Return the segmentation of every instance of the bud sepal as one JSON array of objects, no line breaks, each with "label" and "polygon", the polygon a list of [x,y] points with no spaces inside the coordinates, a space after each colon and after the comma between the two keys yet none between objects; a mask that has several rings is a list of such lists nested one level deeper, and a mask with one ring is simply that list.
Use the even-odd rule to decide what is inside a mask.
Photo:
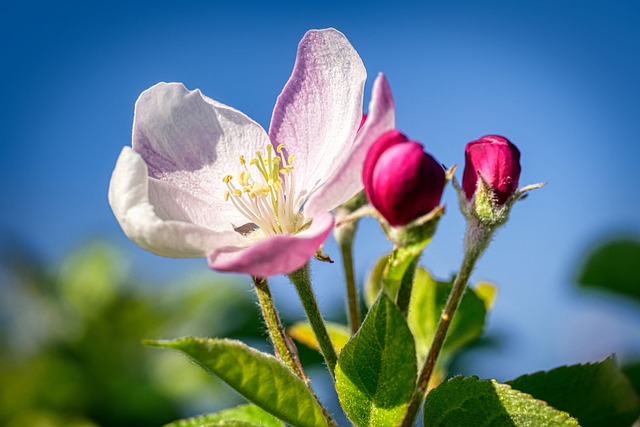
[{"label": "bud sepal", "polygon": [[467,221],[477,221],[490,228],[495,228],[500,226],[507,222],[512,207],[517,201],[522,200],[528,196],[528,192],[545,186],[548,183],[544,182],[524,186],[518,189],[502,204],[498,203],[494,193],[480,172],[478,172],[479,180],[476,191],[471,199],[467,199],[466,193],[460,185],[454,176],[452,180],[452,184],[458,195],[460,208]]}]

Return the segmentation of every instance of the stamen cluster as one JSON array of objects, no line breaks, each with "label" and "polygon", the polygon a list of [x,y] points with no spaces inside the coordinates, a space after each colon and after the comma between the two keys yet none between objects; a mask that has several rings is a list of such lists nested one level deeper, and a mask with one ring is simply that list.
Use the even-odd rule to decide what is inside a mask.
[{"label": "stamen cluster", "polygon": [[[289,235],[300,231],[301,225],[301,214],[295,204],[295,177],[293,163],[295,155],[286,156],[283,144],[278,145],[274,152],[272,144],[267,144],[266,149],[266,155],[258,150],[255,157],[250,160],[248,167],[245,156],[241,155],[239,159],[241,167],[237,180],[238,186],[234,184],[232,175],[226,175],[222,180],[227,186],[224,196],[226,201],[230,200],[242,215],[259,227],[262,232],[267,235],[282,234]],[[256,169],[252,175],[251,171],[251,165]]]}]

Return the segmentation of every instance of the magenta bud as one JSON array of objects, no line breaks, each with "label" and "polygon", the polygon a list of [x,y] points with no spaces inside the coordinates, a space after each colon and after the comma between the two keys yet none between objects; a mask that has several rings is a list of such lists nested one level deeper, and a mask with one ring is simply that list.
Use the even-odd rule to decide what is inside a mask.
[{"label": "magenta bud", "polygon": [[478,172],[487,184],[492,193],[492,197],[497,205],[503,205],[517,190],[521,171],[520,162],[520,153],[517,147],[504,137],[496,135],[488,135],[467,144],[465,152],[465,165],[463,176],[462,186],[467,199],[470,200],[476,192],[480,179]]},{"label": "magenta bud", "polygon": [[424,152],[421,144],[410,140],[397,130],[392,130],[379,137],[369,150],[363,166],[363,181],[366,195],[371,203],[386,220],[393,226],[399,226],[404,225],[432,211],[440,202],[446,181],[444,169],[432,156]]},{"label": "magenta bud", "polygon": [[362,128],[366,121],[368,116],[366,113],[363,113],[362,116],[361,121],[358,128],[358,132]]}]

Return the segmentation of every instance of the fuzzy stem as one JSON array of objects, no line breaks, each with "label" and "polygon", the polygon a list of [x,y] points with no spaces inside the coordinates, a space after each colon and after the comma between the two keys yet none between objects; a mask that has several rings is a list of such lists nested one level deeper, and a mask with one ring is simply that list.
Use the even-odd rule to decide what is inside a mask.
[{"label": "fuzzy stem", "polygon": [[347,297],[347,311],[349,327],[352,335],[357,332],[361,324],[360,317],[360,309],[358,293],[355,278],[355,274],[353,260],[353,241],[356,229],[357,222],[353,222],[342,226],[340,231],[336,230],[335,234],[340,247],[343,263],[343,268],[345,276],[345,282]]},{"label": "fuzzy stem", "polygon": [[288,343],[288,339],[286,335],[273,301],[273,299],[266,279],[259,277],[253,277],[253,280],[264,320],[272,342],[275,348],[276,354],[283,362],[286,366],[302,379],[305,383],[309,384],[309,380],[302,368],[295,354]]},{"label": "fuzzy stem", "polygon": [[494,229],[486,227],[476,221],[469,221],[465,238],[465,250],[460,269],[454,281],[452,289],[437,326],[433,341],[426,359],[419,375],[416,387],[401,427],[412,427],[428,388],[429,381],[435,368],[437,359],[444,343],[447,333],[465,290],[470,276],[476,263],[490,242]]},{"label": "fuzzy stem", "polygon": [[347,305],[348,321],[352,335],[356,333],[360,326],[360,311],[358,293],[355,280],[353,258],[352,241],[349,244],[340,244],[343,261],[343,265],[345,276],[345,280],[347,295]]},{"label": "fuzzy stem", "polygon": [[296,288],[298,294],[319,346],[326,363],[332,376],[335,376],[334,372],[337,361],[337,355],[329,336],[327,329],[317,304],[316,298],[312,290],[308,263],[301,268],[287,275]]},{"label": "fuzzy stem", "polygon": [[[360,311],[360,303],[355,278],[355,271],[353,261],[353,243],[359,220],[355,217],[354,219],[335,226],[333,234],[340,247],[343,263],[343,268],[345,276],[345,282],[347,297],[347,301],[346,308],[350,330],[352,335],[357,332],[361,324]],[[363,190],[344,204],[335,209],[336,222],[343,220],[369,203]]]},{"label": "fuzzy stem", "polygon": [[[252,277],[265,323],[269,332],[270,337],[275,347],[277,356],[281,359],[286,366],[290,369],[310,387],[310,381],[303,370],[296,355],[288,343],[288,340],[274,304],[272,296],[265,278],[257,277]],[[320,406],[329,426],[333,427],[337,427],[337,425],[320,401],[313,390],[309,387],[312,394]]]}]

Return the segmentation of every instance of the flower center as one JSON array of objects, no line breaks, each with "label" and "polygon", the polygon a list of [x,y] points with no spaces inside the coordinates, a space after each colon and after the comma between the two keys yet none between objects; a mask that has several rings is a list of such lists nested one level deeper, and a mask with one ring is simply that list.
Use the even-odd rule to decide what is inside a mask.
[{"label": "flower center", "polygon": [[302,215],[295,206],[295,177],[293,163],[295,155],[289,155],[287,159],[283,151],[284,145],[280,144],[274,151],[273,146],[269,143],[266,147],[266,155],[258,150],[255,157],[250,160],[248,166],[244,155],[240,156],[241,169],[238,174],[237,185],[233,182],[233,175],[226,175],[222,180],[227,186],[224,196],[226,201],[231,201],[239,212],[251,222],[255,224],[267,235],[280,234],[294,234],[302,228]]}]

